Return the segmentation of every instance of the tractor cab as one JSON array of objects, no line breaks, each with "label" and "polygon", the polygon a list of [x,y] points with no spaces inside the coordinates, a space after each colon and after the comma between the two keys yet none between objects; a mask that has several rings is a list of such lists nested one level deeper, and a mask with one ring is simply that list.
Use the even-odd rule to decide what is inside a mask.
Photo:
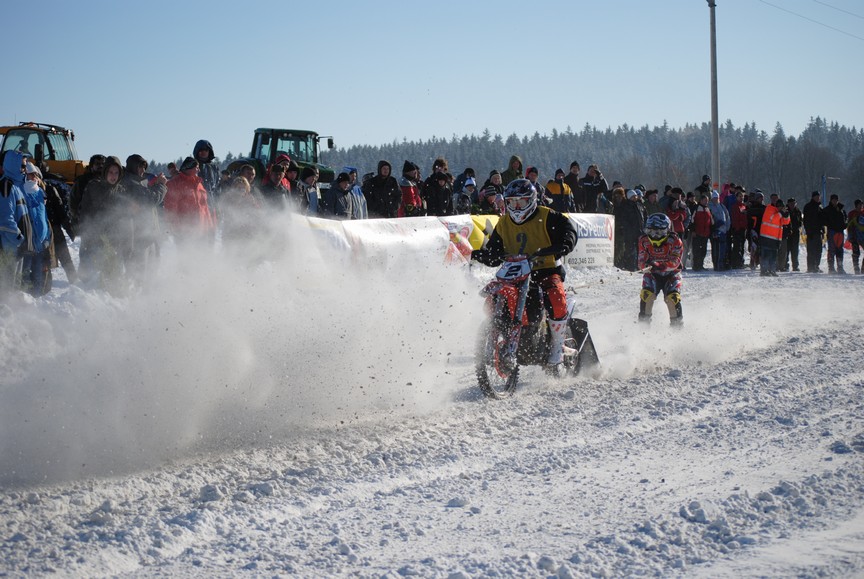
[{"label": "tractor cab", "polygon": [[32,158],[39,164],[45,162],[48,166],[50,173],[71,185],[76,177],[82,174],[85,169],[85,164],[79,159],[74,144],[74,135],[73,131],[54,125],[30,122],[23,122],[16,126],[10,126],[0,127],[0,151],[14,150]]}]

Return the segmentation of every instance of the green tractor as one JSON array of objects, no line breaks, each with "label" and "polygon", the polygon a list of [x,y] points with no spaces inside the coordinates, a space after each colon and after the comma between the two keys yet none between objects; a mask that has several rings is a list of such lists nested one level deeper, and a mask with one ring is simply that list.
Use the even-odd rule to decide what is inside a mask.
[{"label": "green tractor", "polygon": [[287,154],[301,169],[312,166],[318,169],[319,175],[318,181],[321,189],[329,188],[331,183],[335,180],[335,173],[332,168],[319,163],[319,144],[322,139],[326,138],[328,149],[334,148],[333,137],[323,137],[312,131],[292,129],[258,128],[254,132],[254,138],[250,156],[245,158],[239,158],[231,163],[227,170],[233,173],[243,164],[252,164],[256,169],[257,178],[263,178],[267,167],[281,154]]}]

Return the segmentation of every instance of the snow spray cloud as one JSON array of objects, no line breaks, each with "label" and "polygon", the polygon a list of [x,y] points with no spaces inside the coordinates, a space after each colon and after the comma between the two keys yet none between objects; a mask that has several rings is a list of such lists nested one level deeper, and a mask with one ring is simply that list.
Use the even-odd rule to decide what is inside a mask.
[{"label": "snow spray cloud", "polygon": [[[22,308],[6,308],[0,321],[3,366],[0,387],[0,486],[45,483],[140,470],[169,459],[265,444],[306,428],[335,428],[357,421],[403,419],[435,409],[452,399],[453,379],[445,379],[449,356],[470,351],[479,308],[474,286],[458,268],[443,265],[443,253],[419,255],[404,247],[388,249],[388,263],[374,267],[352,255],[338,238],[327,234],[327,227],[309,229],[284,216],[271,223],[268,240],[231,258],[232,250],[165,250],[157,272],[142,293],[122,298],[72,287],[51,302],[39,301]],[[250,265],[249,258],[256,253],[267,258]]]}]

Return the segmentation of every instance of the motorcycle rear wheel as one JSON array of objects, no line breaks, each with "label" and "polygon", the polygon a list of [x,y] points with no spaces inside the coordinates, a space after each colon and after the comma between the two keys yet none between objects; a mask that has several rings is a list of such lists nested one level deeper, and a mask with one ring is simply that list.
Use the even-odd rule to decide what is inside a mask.
[{"label": "motorcycle rear wheel", "polygon": [[505,342],[505,335],[498,326],[491,321],[487,321],[480,330],[475,358],[475,368],[479,387],[485,396],[496,399],[502,399],[511,396],[516,389],[519,372],[519,365],[514,361],[511,367],[504,363],[499,353]]}]

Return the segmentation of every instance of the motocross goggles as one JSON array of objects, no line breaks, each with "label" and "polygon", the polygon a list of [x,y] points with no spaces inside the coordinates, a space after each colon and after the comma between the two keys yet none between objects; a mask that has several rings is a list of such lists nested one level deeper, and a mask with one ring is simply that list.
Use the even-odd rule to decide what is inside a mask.
[{"label": "motocross goggles", "polygon": [[524,197],[509,197],[505,198],[505,202],[508,208],[517,211],[526,210],[532,202],[532,196],[526,196]]},{"label": "motocross goggles", "polygon": [[658,228],[649,228],[645,230],[646,235],[652,240],[662,241],[664,239],[668,236],[668,230],[665,228],[660,229]]}]

